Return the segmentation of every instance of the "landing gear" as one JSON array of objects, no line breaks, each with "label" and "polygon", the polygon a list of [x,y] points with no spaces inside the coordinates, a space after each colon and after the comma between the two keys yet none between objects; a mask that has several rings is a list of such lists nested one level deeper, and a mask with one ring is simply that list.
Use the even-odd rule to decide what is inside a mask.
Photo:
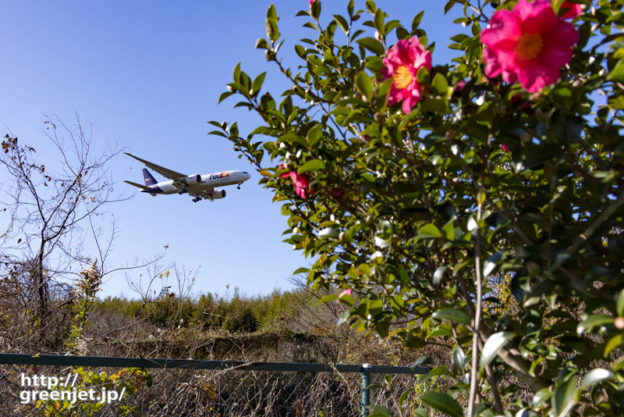
[{"label": "landing gear", "polygon": [[202,198],[200,197],[196,197],[191,201],[196,202],[201,201]]},{"label": "landing gear", "polygon": [[243,183],[239,183],[237,186],[237,190],[238,188],[240,191],[241,185]]}]

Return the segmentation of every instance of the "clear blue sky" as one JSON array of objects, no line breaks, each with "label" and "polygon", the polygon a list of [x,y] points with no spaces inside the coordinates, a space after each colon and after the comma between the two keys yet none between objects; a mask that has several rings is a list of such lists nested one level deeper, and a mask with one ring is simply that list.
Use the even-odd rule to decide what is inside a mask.
[{"label": "clear blue sky", "polygon": [[[228,142],[221,138],[208,136],[208,120],[238,121],[244,134],[257,125],[257,119],[245,110],[233,109],[233,99],[217,105],[217,99],[231,78],[233,68],[238,61],[251,76],[273,68],[267,64],[263,53],[254,48],[256,39],[264,35],[264,16],[271,1],[129,1],[111,0],[103,2],[5,0],[0,5],[0,54],[0,130],[18,135],[23,142],[45,149],[42,121],[47,113],[71,122],[77,111],[83,123],[92,127],[94,142],[99,149],[121,148],[156,163],[181,172],[202,174],[230,169],[252,170],[247,161],[239,159]],[[296,268],[310,263],[281,240],[286,223],[280,212],[280,205],[271,203],[272,195],[257,184],[259,176],[256,172],[241,190],[229,186],[226,200],[194,203],[186,196],[162,196],[155,198],[142,194],[112,207],[120,233],[114,244],[113,265],[122,265],[150,257],[169,245],[165,261],[190,269],[198,268],[196,291],[226,294],[226,284],[248,295],[270,293],[274,288],[290,289],[289,277]],[[412,17],[422,9],[427,9],[422,24],[437,47],[433,55],[434,65],[448,63],[454,52],[447,49],[449,37],[461,30],[442,12],[443,2],[380,0],[377,5],[409,27]],[[280,19],[280,31],[287,40],[282,50],[287,64],[298,65],[291,52],[296,39],[315,34],[300,26],[307,20],[294,17],[298,10],[308,8],[308,0],[283,0],[275,2]],[[117,190],[134,193],[122,180],[142,182],[140,162],[120,154],[111,163]],[[122,273],[107,278],[101,295],[131,295]],[[323,0],[324,18],[346,9],[346,1]],[[274,71],[269,73],[264,86],[277,93],[284,83]],[[364,9],[364,1],[355,4]]]}]

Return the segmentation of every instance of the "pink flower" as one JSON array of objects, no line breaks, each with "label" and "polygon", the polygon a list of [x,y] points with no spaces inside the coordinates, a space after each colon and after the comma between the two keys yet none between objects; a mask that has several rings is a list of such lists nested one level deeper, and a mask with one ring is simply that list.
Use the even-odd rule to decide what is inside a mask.
[{"label": "pink flower", "polygon": [[536,0],[530,3],[526,0],[520,0],[512,11],[502,10],[495,12],[490,21],[490,26],[481,33],[481,40],[484,45],[483,58],[485,65],[485,75],[491,78],[501,75],[506,82],[518,81],[528,92],[537,92],[547,85],[555,83],[560,76],[560,68],[569,62],[573,53],[572,47],[578,40],[578,33],[572,24],[557,17],[549,0]]},{"label": "pink flower", "polygon": [[382,72],[384,79],[392,78],[393,81],[390,90],[388,104],[393,105],[399,102],[403,102],[402,106],[404,113],[408,114],[421,98],[423,88],[418,84],[417,75],[420,68],[425,67],[430,71],[432,67],[431,62],[431,53],[422,46],[417,37],[413,37],[408,40],[399,40],[394,46],[389,49],[386,57],[383,61],[384,65]]},{"label": "pink flower", "polygon": [[347,289],[340,293],[338,297],[339,299],[347,295],[352,296],[353,292],[353,290],[351,289]]},{"label": "pink flower", "polygon": [[501,148],[502,148],[504,152],[509,152],[509,149],[507,145],[503,144],[501,144]]},{"label": "pink flower", "polygon": [[564,1],[560,9],[561,11],[565,11],[565,13],[560,17],[563,19],[573,19],[579,16],[583,12],[582,5],[568,2],[569,1]]},{"label": "pink flower", "polygon": [[313,3],[317,0],[310,0],[309,3],[310,12],[312,9],[312,7]]},{"label": "pink flower", "polygon": [[302,199],[306,199],[306,193],[309,194],[309,181],[305,174],[299,174],[295,171],[290,171],[286,173],[281,175],[281,177],[286,178],[290,177],[292,179],[296,194],[300,196]]}]

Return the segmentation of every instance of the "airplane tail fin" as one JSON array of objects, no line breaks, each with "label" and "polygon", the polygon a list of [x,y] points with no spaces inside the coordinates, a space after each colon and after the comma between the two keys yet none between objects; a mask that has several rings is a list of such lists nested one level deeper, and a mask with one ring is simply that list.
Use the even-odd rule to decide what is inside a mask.
[{"label": "airplane tail fin", "polygon": [[145,168],[143,168],[143,174],[146,187],[147,186],[153,185],[157,183],[157,182],[149,171]]}]

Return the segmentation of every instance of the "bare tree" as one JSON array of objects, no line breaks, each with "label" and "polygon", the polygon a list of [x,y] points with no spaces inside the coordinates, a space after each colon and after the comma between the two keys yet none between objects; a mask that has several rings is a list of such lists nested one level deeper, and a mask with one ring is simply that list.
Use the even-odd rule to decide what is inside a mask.
[{"label": "bare tree", "polygon": [[[44,155],[38,153],[37,149],[8,134],[3,137],[0,167],[4,168],[7,178],[0,191],[0,209],[5,215],[7,230],[0,240],[0,276],[4,276],[4,291],[10,291],[26,305],[35,305],[37,321],[42,322],[50,312],[50,301],[56,291],[67,292],[77,274],[96,259],[100,276],[104,276],[112,241],[117,233],[113,223],[102,228],[95,217],[102,214],[108,204],[128,198],[114,193],[111,179],[106,165],[118,152],[94,155],[91,132],[86,132],[77,115],[75,121],[71,126],[56,119],[49,119],[44,122],[46,136],[49,142]],[[87,257],[85,246],[89,238],[95,247]],[[52,147],[52,152],[47,151],[48,146]]]}]

